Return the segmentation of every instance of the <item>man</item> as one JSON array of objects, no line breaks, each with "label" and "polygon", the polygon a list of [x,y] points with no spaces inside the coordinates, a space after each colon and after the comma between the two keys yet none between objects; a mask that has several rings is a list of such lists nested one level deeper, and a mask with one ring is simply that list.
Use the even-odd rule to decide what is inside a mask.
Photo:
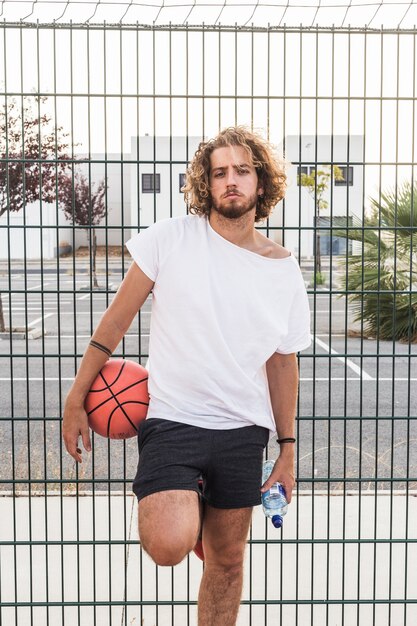
[{"label": "man", "polygon": [[[294,424],[298,383],[297,352],[310,344],[308,300],[298,264],[286,249],[261,235],[254,223],[266,218],[285,192],[285,172],[266,141],[243,127],[225,129],[213,140],[201,143],[187,171],[185,197],[190,207],[190,215],[158,222],[126,243],[134,262],[95,331],[66,402],[63,429],[67,451],[80,463],[79,435],[87,451],[91,449],[87,420],[83,407],[84,398],[99,370],[127,331],[133,319],[152,289],[149,390],[151,398],[147,420],[141,424],[138,435],[139,463],[133,489],[139,500],[139,533],[142,546],[158,565],[176,565],[193,549],[202,531],[205,565],[198,601],[199,626],[231,626],[236,623],[242,588],[244,553],[253,507],[260,503],[263,452],[271,433],[277,432],[281,450],[269,480],[261,487],[264,492],[276,481],[282,482],[290,502],[294,483]],[[201,475],[203,482],[201,498],[198,483]]]}]

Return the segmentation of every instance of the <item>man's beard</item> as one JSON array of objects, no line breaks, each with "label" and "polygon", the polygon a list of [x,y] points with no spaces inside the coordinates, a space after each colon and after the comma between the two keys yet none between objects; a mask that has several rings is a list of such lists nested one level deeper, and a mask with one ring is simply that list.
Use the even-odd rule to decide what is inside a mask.
[{"label": "man's beard", "polygon": [[238,219],[251,211],[256,207],[258,195],[255,193],[247,199],[243,198],[240,196],[233,200],[222,204],[227,198],[223,198],[221,202],[216,202],[213,198],[212,203],[212,209],[222,216],[229,219]]}]

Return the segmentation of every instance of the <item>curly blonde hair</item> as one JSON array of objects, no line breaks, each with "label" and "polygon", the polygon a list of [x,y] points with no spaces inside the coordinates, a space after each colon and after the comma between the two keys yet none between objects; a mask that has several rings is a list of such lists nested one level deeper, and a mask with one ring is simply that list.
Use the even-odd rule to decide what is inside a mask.
[{"label": "curly blonde hair", "polygon": [[252,163],[256,170],[259,183],[263,190],[263,195],[258,198],[255,217],[255,223],[267,218],[275,206],[285,196],[286,182],[286,176],[284,168],[284,161],[280,160],[275,154],[273,146],[260,135],[244,126],[237,126],[224,129],[214,138],[205,142],[201,142],[186,172],[186,182],[182,190],[190,212],[199,215],[209,215],[211,210],[212,202],[209,179],[210,175],[210,156],[216,148],[231,146],[240,146],[246,149],[251,156]]}]

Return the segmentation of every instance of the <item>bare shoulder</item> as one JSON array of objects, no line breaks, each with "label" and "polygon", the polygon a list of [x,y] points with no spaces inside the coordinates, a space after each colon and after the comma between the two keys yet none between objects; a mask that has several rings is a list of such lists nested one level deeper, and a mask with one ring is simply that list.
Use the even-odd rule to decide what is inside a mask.
[{"label": "bare shoulder", "polygon": [[281,245],[277,243],[266,237],[260,233],[259,233],[258,246],[259,246],[257,251],[260,255],[271,258],[278,259],[282,259],[291,256],[291,252]]}]

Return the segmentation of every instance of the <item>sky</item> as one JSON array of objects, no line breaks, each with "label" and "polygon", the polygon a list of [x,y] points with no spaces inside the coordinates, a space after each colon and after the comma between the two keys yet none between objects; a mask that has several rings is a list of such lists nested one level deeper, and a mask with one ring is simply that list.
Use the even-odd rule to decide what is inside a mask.
[{"label": "sky", "polygon": [[[8,28],[0,30],[0,84],[9,96],[35,92],[50,94],[44,110],[69,132],[79,153],[130,154],[132,137],[145,135],[210,137],[223,127],[239,123],[252,125],[280,146],[289,135],[363,135],[365,149],[361,159],[367,163],[366,193],[374,193],[383,179],[385,188],[398,181],[410,180],[415,156],[415,103],[416,45],[414,33],[350,32],[286,31],[282,29],[267,31],[181,29],[101,28]],[[379,8],[374,24],[388,9],[395,9],[398,20],[408,8],[415,10],[409,3],[394,3]],[[96,4],[87,2],[74,2],[67,9],[76,10],[81,22]],[[56,10],[61,3],[26,3],[34,11],[29,21],[46,8]],[[362,6],[357,1],[350,3],[367,16],[370,6],[376,11],[380,3],[369,2]],[[340,9],[329,9],[330,2],[321,2],[336,19]],[[105,4],[94,13],[94,20],[99,21],[101,11],[111,7]],[[126,3],[111,3],[114,11],[129,7]],[[14,10],[23,8],[25,3],[15,2]],[[5,17],[10,3],[5,2],[2,9]],[[229,4],[235,15],[243,10]],[[317,161],[327,160],[328,156],[317,154]],[[138,9],[132,4],[128,12]],[[334,8],[339,2],[331,0]],[[178,6],[176,16],[182,15]],[[346,160],[353,159],[347,152]]]}]

